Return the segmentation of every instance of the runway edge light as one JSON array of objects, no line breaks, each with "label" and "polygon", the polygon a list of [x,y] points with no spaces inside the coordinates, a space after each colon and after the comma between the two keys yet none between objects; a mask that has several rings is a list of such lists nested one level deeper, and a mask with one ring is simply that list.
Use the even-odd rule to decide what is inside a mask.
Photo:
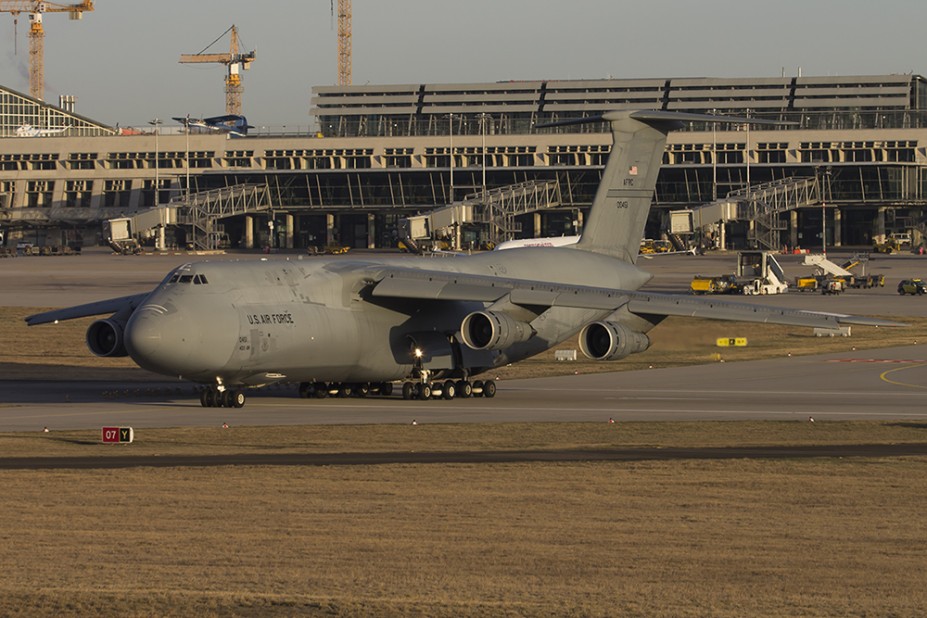
[{"label": "runway edge light", "polygon": [[134,442],[134,430],[130,427],[103,427],[101,432],[102,434],[102,442],[107,444],[130,443]]}]

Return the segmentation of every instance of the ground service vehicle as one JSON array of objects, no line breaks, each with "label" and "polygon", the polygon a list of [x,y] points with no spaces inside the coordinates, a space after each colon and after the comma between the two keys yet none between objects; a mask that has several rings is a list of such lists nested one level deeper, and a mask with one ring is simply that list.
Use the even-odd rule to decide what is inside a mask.
[{"label": "ground service vehicle", "polygon": [[900,243],[893,239],[888,239],[883,242],[878,242],[874,243],[872,251],[875,253],[892,254],[900,250]]},{"label": "ground service vehicle", "polygon": [[737,276],[740,281],[744,281],[742,290],[745,295],[758,295],[779,294],[787,292],[788,286],[784,272],[779,264],[771,253],[763,251],[743,251],[738,256]]},{"label": "ground service vehicle", "polygon": [[740,293],[742,288],[734,275],[730,274],[729,275],[713,276],[708,276],[696,275],[690,284],[690,291],[694,294],[723,294]]},{"label": "ground service vehicle", "polygon": [[905,279],[899,282],[897,290],[900,295],[904,295],[908,294],[915,295],[923,295],[927,290],[927,284],[920,279]]}]

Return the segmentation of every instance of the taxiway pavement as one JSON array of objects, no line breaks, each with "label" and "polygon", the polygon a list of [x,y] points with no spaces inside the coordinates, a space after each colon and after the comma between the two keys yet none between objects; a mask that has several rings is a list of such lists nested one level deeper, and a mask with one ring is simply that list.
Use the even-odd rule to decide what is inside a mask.
[{"label": "taxiway pavement", "polygon": [[0,431],[27,431],[93,428],[109,425],[143,427],[246,425],[396,423],[593,422],[640,420],[758,420],[857,419],[927,421],[927,344],[875,350],[684,367],[504,381],[499,381],[497,397],[406,402],[400,398],[298,399],[293,388],[254,392],[243,409],[202,408],[191,387],[172,382],[122,384],[99,382],[0,382]]}]

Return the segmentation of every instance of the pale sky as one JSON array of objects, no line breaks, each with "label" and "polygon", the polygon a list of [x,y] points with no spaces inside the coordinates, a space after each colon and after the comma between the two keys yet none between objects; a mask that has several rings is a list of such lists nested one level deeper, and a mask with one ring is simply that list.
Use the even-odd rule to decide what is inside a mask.
[{"label": "pale sky", "polygon": [[[771,3],[746,0],[650,0],[631,2],[616,0],[353,0],[353,84],[405,84],[589,78],[754,77],[881,74],[886,73],[927,73],[927,3],[923,0],[777,0]],[[73,22],[64,14],[45,14],[46,100],[57,103],[59,93],[77,95],[77,112],[110,125],[141,126],[157,116],[170,124],[171,116],[210,116],[224,113],[224,65],[179,65],[180,53],[198,53],[232,24],[237,24],[245,51],[255,49],[258,57],[244,76],[243,111],[253,126],[309,126],[311,86],[337,83],[337,20],[330,15],[331,0],[95,0],[96,10]],[[15,55],[13,16],[0,12],[0,84],[28,94],[28,15],[20,15]],[[209,51],[228,52],[227,36]]]}]

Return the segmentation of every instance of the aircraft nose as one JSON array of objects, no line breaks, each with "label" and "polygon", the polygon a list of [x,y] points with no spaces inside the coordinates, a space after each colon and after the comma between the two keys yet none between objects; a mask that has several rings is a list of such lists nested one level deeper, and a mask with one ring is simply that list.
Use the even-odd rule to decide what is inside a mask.
[{"label": "aircraft nose", "polygon": [[157,373],[176,376],[183,375],[189,371],[190,365],[188,361],[190,350],[196,347],[194,327],[191,320],[181,312],[168,310],[161,306],[145,305],[136,310],[126,326],[125,335],[125,344],[131,358],[141,367]]}]

